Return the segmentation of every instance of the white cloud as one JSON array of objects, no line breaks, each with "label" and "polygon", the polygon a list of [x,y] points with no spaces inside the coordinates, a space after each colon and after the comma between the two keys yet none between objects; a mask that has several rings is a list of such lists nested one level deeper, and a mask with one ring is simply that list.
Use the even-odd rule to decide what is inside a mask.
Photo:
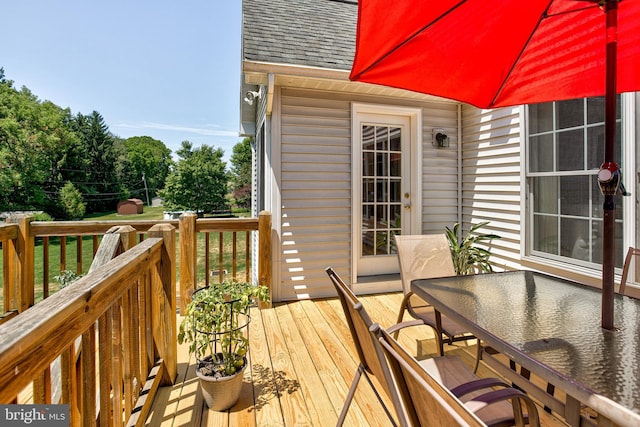
[{"label": "white cloud", "polygon": [[114,129],[125,129],[129,131],[134,130],[155,130],[177,132],[185,133],[208,136],[238,137],[238,130],[225,130],[216,125],[208,125],[204,127],[196,127],[176,125],[163,123],[147,122],[133,123],[121,122],[111,126]]}]

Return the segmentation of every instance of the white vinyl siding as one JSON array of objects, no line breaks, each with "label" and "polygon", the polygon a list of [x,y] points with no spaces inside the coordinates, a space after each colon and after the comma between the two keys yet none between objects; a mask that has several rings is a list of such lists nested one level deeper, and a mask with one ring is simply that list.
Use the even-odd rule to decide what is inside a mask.
[{"label": "white vinyl siding", "polygon": [[[458,217],[457,198],[458,162],[457,158],[458,154],[458,105],[453,103],[432,103],[423,107],[423,148],[422,171],[422,234],[444,233],[446,226],[450,227],[456,222]],[[432,144],[434,128],[443,130],[450,138],[450,147],[437,148]]]},{"label": "white vinyl siding", "polygon": [[280,297],[284,300],[329,295],[333,294],[330,281],[323,270],[330,265],[343,276],[349,277],[350,261],[349,254],[351,234],[350,224],[351,206],[351,146],[350,105],[348,100],[322,99],[314,92],[299,92],[282,88],[281,92],[280,143],[281,155],[280,187],[281,197],[281,263],[280,270],[281,286]]},{"label": "white vinyl siding", "polygon": [[[282,87],[276,94],[272,123],[278,120],[280,144],[280,170],[274,174],[280,178],[276,184],[280,192],[279,212],[281,227],[275,229],[279,240],[273,248],[279,252],[279,299],[284,300],[330,296],[336,293],[323,270],[330,265],[345,279],[351,277],[351,166],[351,102],[394,105],[422,108],[423,134],[423,233],[444,232],[444,226],[453,224],[457,217],[457,195],[456,190],[457,168],[457,107],[451,104],[435,102],[423,103],[398,99],[289,88]],[[431,145],[433,127],[445,129],[451,139],[451,147],[438,149]]]},{"label": "white vinyl siding", "polygon": [[491,246],[492,260],[495,270],[516,269],[521,268],[520,253],[522,219],[521,204],[520,107],[507,108],[492,110],[483,110],[464,105],[462,112],[462,132],[463,136],[462,155],[462,205],[463,229],[465,233],[469,230],[470,225],[485,221],[490,221],[487,227],[478,231],[486,233],[490,232],[500,235],[501,239],[494,240]]}]

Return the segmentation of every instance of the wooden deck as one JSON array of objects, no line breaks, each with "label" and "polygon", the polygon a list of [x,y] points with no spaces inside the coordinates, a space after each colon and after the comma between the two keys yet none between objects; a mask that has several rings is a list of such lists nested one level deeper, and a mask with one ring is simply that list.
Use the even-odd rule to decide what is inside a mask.
[{"label": "wooden deck", "polygon": [[[250,369],[246,369],[242,395],[239,402],[227,412],[216,412],[207,409],[200,393],[194,371],[194,363],[185,345],[179,347],[178,376],[175,386],[161,388],[147,420],[148,426],[335,426],[339,414],[357,366],[357,355],[338,298],[276,304],[273,309],[253,310],[250,334]],[[349,426],[390,426],[391,424],[364,378],[358,387],[345,424]],[[394,324],[402,297],[401,292],[362,297],[362,301],[373,320],[386,327]],[[399,340],[419,358],[429,357],[437,353],[432,331],[426,327],[417,327],[401,333]],[[475,341],[468,341],[445,347],[448,352],[459,354],[469,366],[473,366],[475,351]],[[543,426],[561,426],[566,424],[540,409]],[[494,373],[482,365],[478,375],[489,376]]]}]

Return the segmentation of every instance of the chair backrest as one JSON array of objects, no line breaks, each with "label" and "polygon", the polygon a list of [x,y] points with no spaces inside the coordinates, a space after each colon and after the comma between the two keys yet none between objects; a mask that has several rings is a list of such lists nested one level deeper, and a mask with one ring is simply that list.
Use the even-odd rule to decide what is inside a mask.
[{"label": "chair backrest", "polygon": [[[336,289],[343,308],[344,312],[362,367],[375,376],[393,402],[396,412],[401,407],[397,406],[399,403],[391,374],[386,363],[384,354],[374,335],[371,333],[370,328],[374,325],[360,301],[335,271],[329,266],[326,271],[334,285]],[[403,418],[401,412],[398,417]]]},{"label": "chair backrest", "polygon": [[456,275],[447,239],[444,234],[428,234],[426,235],[397,235],[395,236],[402,283],[404,293],[407,294],[410,290],[411,280],[418,279],[431,278],[452,276]]},{"label": "chair backrest", "polygon": [[402,403],[410,425],[421,426],[485,426],[485,424],[445,387],[443,386],[426,371],[413,356],[408,353],[391,335],[376,324],[372,330],[378,337],[396,382],[398,398]]},{"label": "chair backrest", "polygon": [[620,286],[618,290],[618,294],[626,295],[627,290],[626,287],[628,283],[640,284],[640,265],[637,261],[637,256],[640,255],[640,249],[632,247],[629,247],[625,258],[621,280]]}]

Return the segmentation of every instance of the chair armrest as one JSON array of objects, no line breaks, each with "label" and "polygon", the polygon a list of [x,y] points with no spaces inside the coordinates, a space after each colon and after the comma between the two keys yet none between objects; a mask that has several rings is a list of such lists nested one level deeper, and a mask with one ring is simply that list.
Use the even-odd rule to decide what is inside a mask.
[{"label": "chair armrest", "polygon": [[417,319],[416,320],[412,320],[399,323],[396,324],[386,329],[387,332],[391,334],[401,329],[408,327],[414,326],[427,325],[423,320]]},{"label": "chair armrest", "polygon": [[523,415],[520,409],[516,410],[516,400],[520,400],[525,403],[527,410],[527,419],[529,426],[539,426],[539,417],[537,409],[534,402],[531,398],[520,391],[511,387],[492,391],[491,391],[475,397],[471,400],[465,403],[465,405],[470,411],[475,412],[487,406],[500,401],[511,400],[514,406],[514,414],[517,419],[522,417]]},{"label": "chair armrest", "polygon": [[459,398],[471,392],[487,388],[495,387],[497,386],[501,387],[510,388],[508,384],[501,380],[497,378],[483,378],[477,380],[471,381],[460,385],[451,389],[452,394]]}]

